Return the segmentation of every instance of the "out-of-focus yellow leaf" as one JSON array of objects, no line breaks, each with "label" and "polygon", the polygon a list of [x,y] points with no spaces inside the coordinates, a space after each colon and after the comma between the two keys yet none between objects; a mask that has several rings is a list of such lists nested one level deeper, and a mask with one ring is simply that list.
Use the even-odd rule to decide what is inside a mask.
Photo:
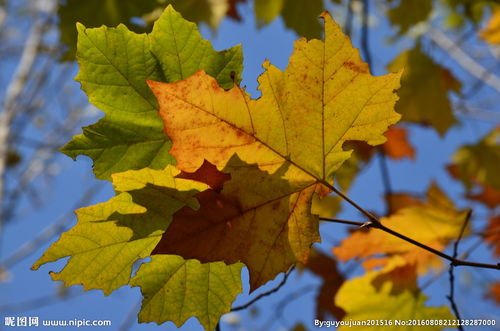
[{"label": "out-of-focus yellow leaf", "polygon": [[498,9],[493,12],[492,16],[488,22],[486,28],[480,31],[480,36],[489,43],[492,44],[500,44],[500,9]]},{"label": "out-of-focus yellow leaf", "polygon": [[[387,274],[398,268],[404,268],[405,262],[395,260],[381,270],[369,272],[363,276],[351,279],[344,283],[335,297],[335,303],[346,311],[345,322],[351,322],[351,326],[342,326],[337,330],[362,330],[370,331],[374,329],[373,325],[363,325],[366,321],[375,320],[382,320],[394,322],[398,320],[406,321],[413,320],[434,320],[438,319],[447,320],[455,318],[447,306],[435,307],[425,305],[428,298],[413,286],[412,282],[407,286],[395,284]],[[398,326],[394,325],[380,326],[381,329],[393,330],[422,330],[422,326],[414,325]],[[424,330],[442,330],[444,326],[424,326]]]},{"label": "out-of-focus yellow leaf", "polygon": [[[463,211],[459,211],[434,183],[427,192],[427,202],[401,209],[395,214],[389,217],[381,219],[382,224],[400,233],[438,250],[444,249],[449,243],[458,238],[459,234],[467,213]],[[333,251],[338,258],[344,261],[354,258],[366,258],[364,265],[367,268],[385,264],[395,256],[399,256],[411,264],[416,264],[420,273],[428,271],[430,267],[438,267],[442,265],[442,259],[416,246],[377,229],[371,229],[367,232],[355,232],[338,247],[333,248]],[[383,258],[375,257],[380,254],[384,254]]]}]

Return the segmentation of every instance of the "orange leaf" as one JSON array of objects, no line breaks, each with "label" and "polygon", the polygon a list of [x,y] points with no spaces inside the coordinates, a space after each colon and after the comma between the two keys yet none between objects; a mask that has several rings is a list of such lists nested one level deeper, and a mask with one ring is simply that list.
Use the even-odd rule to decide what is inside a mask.
[{"label": "orange leaf", "polygon": [[488,185],[478,185],[484,188],[483,189],[481,193],[475,194],[471,194],[467,195],[467,198],[481,202],[491,209],[493,209],[500,205],[500,191],[495,189]]},{"label": "orange leaf", "polygon": [[500,304],[500,282],[495,282],[497,283],[491,284],[490,289],[490,293],[488,293],[487,297],[489,297],[493,299],[499,306]]},{"label": "orange leaf", "polygon": [[[457,210],[434,183],[427,192],[427,202],[401,209],[395,214],[380,221],[387,227],[395,229],[400,233],[438,250],[444,249],[448,243],[457,238],[466,216],[465,212]],[[365,268],[384,265],[395,256],[401,256],[407,263],[416,265],[419,272],[424,273],[431,267],[438,267],[443,262],[435,255],[387,233],[374,229],[367,232],[355,232],[349,238],[345,239],[339,247],[335,247],[333,251],[339,259],[344,261],[354,258],[368,258],[364,264]],[[385,254],[382,258],[376,256],[380,254]]]},{"label": "orange leaf", "polygon": [[500,10],[496,9],[493,13],[488,23],[486,28],[480,31],[480,35],[483,39],[492,44],[500,44]]},{"label": "orange leaf", "polygon": [[415,158],[415,150],[410,144],[408,140],[407,134],[407,130],[403,128],[394,127],[390,127],[388,131],[384,134],[388,140],[382,147],[385,154],[394,159],[400,159],[406,157],[413,159]]},{"label": "orange leaf", "polygon": [[492,217],[489,222],[489,224],[485,230],[486,236],[485,234],[484,239],[490,243],[494,248],[494,253],[498,256],[500,256],[500,215],[498,216]]},{"label": "orange leaf", "polygon": [[385,198],[387,202],[391,209],[388,214],[393,214],[397,212],[402,209],[412,206],[420,205],[421,203],[420,201],[410,194],[406,193],[392,193],[390,194],[385,196]]}]

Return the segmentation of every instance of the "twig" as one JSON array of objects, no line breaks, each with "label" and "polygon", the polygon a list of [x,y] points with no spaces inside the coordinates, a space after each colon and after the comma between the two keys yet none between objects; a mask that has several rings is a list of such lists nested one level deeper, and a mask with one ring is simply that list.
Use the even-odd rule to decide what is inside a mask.
[{"label": "twig", "polygon": [[295,265],[286,272],[282,280],[276,287],[257,296],[256,297],[245,304],[232,308],[231,311],[236,311],[243,310],[247,308],[262,298],[270,295],[276,292],[282,287],[284,286],[289,276],[293,271],[295,269]]},{"label": "twig", "polygon": [[[449,273],[450,293],[447,297],[449,301],[456,318],[461,321],[461,317],[457,306],[455,301],[454,294],[454,284],[455,280],[454,271],[455,265],[452,263],[450,263]],[[456,259],[458,255],[458,246],[463,236],[465,230],[470,220],[472,211],[469,210],[462,225],[458,238],[455,242],[453,248],[453,258]],[[463,325],[459,325],[458,328],[459,330],[464,331]]]},{"label": "twig", "polygon": [[332,185],[328,183],[324,182],[322,183],[325,185],[344,200],[346,201],[359,211],[364,215],[371,221],[369,222],[379,223],[379,222],[378,218],[371,213],[367,211],[352,200],[342,192]]},{"label": "twig", "polygon": [[500,270],[500,263],[495,264],[491,264],[475,262],[465,261],[451,256],[433,248],[408,237],[389,228],[382,224],[378,219],[375,221],[365,223],[363,222],[328,218],[320,217],[319,219],[323,221],[352,225],[355,225],[360,227],[375,228],[397,237],[412,244],[432,253],[441,257],[451,262],[452,266],[467,266],[483,268]]}]

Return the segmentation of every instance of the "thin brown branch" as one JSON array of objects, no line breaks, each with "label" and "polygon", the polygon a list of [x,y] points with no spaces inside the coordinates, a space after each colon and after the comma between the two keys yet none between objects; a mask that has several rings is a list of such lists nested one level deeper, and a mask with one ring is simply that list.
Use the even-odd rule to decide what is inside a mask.
[{"label": "thin brown branch", "polygon": [[477,262],[465,261],[449,255],[431,247],[406,236],[389,228],[384,225],[377,219],[371,221],[366,223],[355,221],[337,219],[329,218],[325,218],[321,217],[320,220],[329,222],[338,223],[357,226],[362,227],[366,227],[378,229],[399,238],[445,259],[450,261],[451,265],[456,266],[468,266],[482,268],[493,269],[500,270],[500,263],[495,264],[481,263]]},{"label": "thin brown branch", "polygon": [[276,292],[284,286],[289,276],[293,271],[295,267],[293,266],[286,272],[282,280],[276,287],[257,296],[256,297],[245,304],[232,308],[231,311],[236,311],[243,310],[247,308],[259,300]]},{"label": "thin brown branch", "polygon": [[[461,321],[461,316],[459,312],[458,307],[455,301],[454,290],[455,280],[454,271],[455,265],[452,263],[450,263],[449,271],[449,275],[450,293],[447,297],[449,301],[456,318]],[[469,222],[471,217],[472,210],[469,210],[465,218],[460,231],[458,238],[455,242],[453,248],[453,256],[452,254],[453,259],[457,259],[458,253],[458,246],[461,240]],[[463,325],[459,325],[458,328],[460,331],[464,331]]]},{"label": "thin brown branch", "polygon": [[342,199],[346,201],[359,211],[369,219],[370,221],[369,223],[373,222],[375,223],[379,223],[379,222],[378,218],[371,213],[367,211],[352,200],[342,192],[332,185],[327,183],[323,183],[335,193],[341,197]]}]

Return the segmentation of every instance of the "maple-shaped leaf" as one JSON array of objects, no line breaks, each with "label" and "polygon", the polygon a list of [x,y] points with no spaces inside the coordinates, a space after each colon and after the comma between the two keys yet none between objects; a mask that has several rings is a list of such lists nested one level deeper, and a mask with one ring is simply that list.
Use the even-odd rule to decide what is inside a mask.
[{"label": "maple-shaped leaf", "polygon": [[[400,233],[438,250],[444,249],[449,243],[458,238],[462,226],[468,212],[457,210],[453,204],[434,183],[427,192],[427,202],[400,209],[390,217],[380,219],[383,225],[395,229]],[[372,228],[369,232],[356,232],[342,242],[341,246],[333,248],[333,252],[340,260],[344,261],[354,258],[367,258],[363,265],[368,268],[387,263],[395,255],[402,257],[409,263],[417,265],[419,272],[425,272],[431,267],[440,267],[442,262],[438,257],[420,248],[389,234]],[[378,254],[383,254],[387,257],[379,258]]]},{"label": "maple-shaped leaf", "polygon": [[242,69],[242,60],[241,47],[237,46],[225,51],[217,52],[213,49],[209,41],[203,39],[194,24],[185,20],[169,5],[154,25],[153,30],[149,35],[132,33],[123,25],[113,28],[104,27],[89,29],[78,23],[78,46],[77,57],[80,69],[76,79],[80,84],[92,103],[107,114],[94,125],[83,128],[83,134],[75,136],[61,151],[73,158],[82,154],[94,159],[94,172],[97,178],[109,179],[111,174],[128,170],[146,168],[161,169],[175,161],[169,154],[170,141],[162,132],[163,124],[158,115],[158,103],[146,84],[146,79],[171,82],[183,79],[200,69],[217,78],[218,83],[225,88],[231,87],[234,81],[239,82]]},{"label": "maple-shaped leaf", "polygon": [[83,285],[85,289],[102,289],[106,295],[129,282],[133,263],[137,260],[149,256],[170,222],[172,214],[186,205],[196,209],[199,205],[194,196],[197,192],[208,189],[207,185],[189,180],[173,177],[180,172],[169,165],[165,170],[146,169],[115,174],[113,180],[116,190],[122,193],[106,202],[77,210],[78,222],[71,230],[62,234],[59,240],[53,244],[33,266],[32,269],[37,269],[43,264],[71,256],[66,265],[59,273],[51,273],[54,280],[62,280],[67,285]]},{"label": "maple-shaped leaf", "polygon": [[450,127],[457,122],[453,114],[451,105],[447,94],[452,91],[459,93],[461,85],[449,71],[436,64],[436,63],[423,52],[419,43],[415,48],[404,52],[397,57],[387,68],[391,71],[399,70],[404,67],[405,71],[402,78],[402,87],[399,91],[400,99],[396,105],[396,110],[402,114],[402,120],[410,122],[414,122],[432,126],[440,135],[444,135]]},{"label": "maple-shaped leaf", "polygon": [[452,157],[453,163],[449,170],[453,176],[459,178],[469,191],[476,183],[489,186],[493,189],[500,190],[500,176],[498,176],[498,164],[500,164],[500,126],[490,132],[477,143],[473,145],[466,145],[459,148]]},{"label": "maple-shaped leaf", "polygon": [[149,263],[142,264],[136,275],[129,283],[133,286],[139,286],[144,297],[139,315],[139,322],[154,322],[161,324],[167,321],[172,321],[179,327],[192,316],[196,316],[206,330],[214,330],[221,316],[230,311],[231,305],[237,294],[242,292],[240,276],[243,265],[239,263],[228,266],[222,262],[202,264],[195,260],[185,260],[179,256],[169,255],[154,255]]},{"label": "maple-shaped leaf", "polygon": [[340,307],[336,306],[333,299],[344,281],[344,276],[339,271],[337,267],[337,261],[329,256],[315,250],[313,250],[311,255],[304,267],[316,275],[322,278],[323,281],[318,293],[316,300],[316,317],[320,320],[327,320],[329,315],[333,316],[338,320],[342,320],[345,315],[345,313]]},{"label": "maple-shaped leaf", "polygon": [[[217,201],[224,206],[217,214],[216,222],[210,217],[199,217],[196,222],[179,222],[180,228],[185,227],[191,233],[191,226],[201,228],[195,233],[211,235],[198,238],[196,245],[184,245],[183,252],[175,251],[179,255],[205,261],[223,258],[228,264],[238,260],[255,261],[260,267],[249,266],[252,289],[288,269],[291,264],[307,259],[309,246],[317,240],[317,217],[312,217],[308,206],[315,192],[326,193],[335,172],[352,152],[341,147],[347,140],[362,140],[374,145],[385,142],[383,132],[400,117],[393,109],[397,97],[393,90],[399,87],[400,73],[374,77],[368,72],[368,68],[329,14],[324,13],[325,27],[325,41],[301,39],[297,41],[287,69],[282,71],[265,61],[264,66],[266,70],[259,79],[262,98],[253,101],[244,90],[236,86],[229,90],[220,88],[214,78],[201,71],[182,81],[170,84],[148,81],[160,105],[160,114],[164,121],[166,134],[171,138],[173,145],[169,152],[176,158],[178,170],[192,171],[200,167],[205,159],[231,175],[232,179],[225,184],[221,197],[215,195],[203,197],[210,208],[217,206]],[[220,243],[212,238],[215,231],[220,239],[223,228],[236,232],[234,223],[226,226],[224,220],[238,214],[250,219],[241,224],[250,224],[253,218],[274,230],[270,232],[255,226],[251,230],[252,236],[235,235],[238,247],[231,256],[226,254],[230,247],[215,247],[213,257],[203,243],[214,245]],[[266,262],[260,246],[271,249],[277,262]],[[259,203],[271,209],[260,215],[247,214]],[[173,249],[180,250],[181,243],[174,247],[165,240],[170,249],[161,253],[174,253]],[[271,213],[273,198],[277,203],[278,213]],[[273,252],[273,243],[277,238],[281,249]],[[279,229],[291,229],[288,235],[280,235]],[[241,187],[250,187],[255,194],[246,193]],[[235,153],[242,162],[231,162]],[[259,182],[258,178],[267,178],[270,182]],[[173,223],[166,234],[174,232]]]},{"label": "maple-shaped leaf", "polygon": [[409,29],[418,23],[426,20],[432,11],[432,0],[402,0],[395,6],[387,11],[387,15],[392,24],[399,27],[399,33],[402,34],[406,33]]},{"label": "maple-shaped leaf", "polygon": [[491,44],[500,44],[500,10],[497,8],[493,13],[491,17],[488,22],[487,26],[482,30],[479,33],[481,37],[482,38],[486,41]]},{"label": "maple-shaped leaf", "polygon": [[[337,330],[373,330],[373,326],[366,325],[366,320],[385,320],[389,321],[400,320],[404,321],[415,320],[424,320],[439,319],[446,320],[455,318],[447,306],[435,307],[426,305],[427,297],[415,288],[413,281],[409,281],[407,287],[403,283],[395,284],[391,280],[394,276],[403,281],[408,281],[404,278],[410,270],[403,266],[405,262],[395,261],[380,271],[372,271],[362,276],[345,281],[339,290],[335,298],[335,303],[347,312],[344,321],[350,322],[351,326],[342,326]],[[386,326],[381,328],[401,330],[422,330],[421,326],[411,324],[404,326]],[[425,330],[442,330],[443,326],[436,325],[432,326],[425,326]],[[396,270],[398,274],[387,275]]]}]

